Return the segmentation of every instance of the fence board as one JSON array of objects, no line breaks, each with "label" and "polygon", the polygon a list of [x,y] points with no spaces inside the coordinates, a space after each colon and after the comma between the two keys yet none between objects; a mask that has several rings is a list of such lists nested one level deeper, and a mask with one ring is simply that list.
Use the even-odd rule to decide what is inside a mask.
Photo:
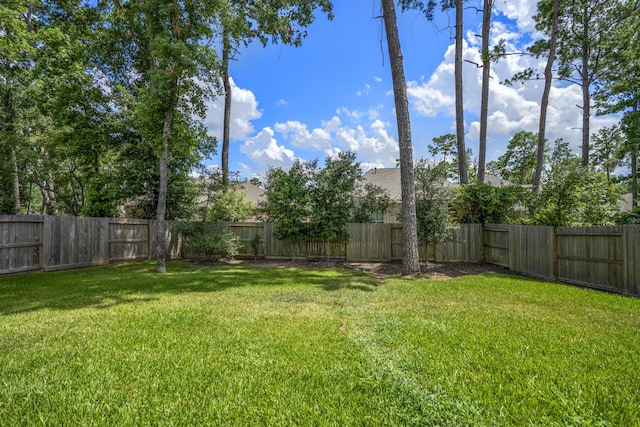
[{"label": "fence board", "polygon": [[42,249],[43,235],[42,230],[43,216],[12,215],[0,217],[0,274],[8,274],[41,269],[42,264]]},{"label": "fence board", "polygon": [[623,229],[625,240],[625,262],[627,270],[626,273],[626,281],[625,294],[631,295],[640,296],[640,226],[625,226]]},{"label": "fence board", "polygon": [[113,261],[118,261],[142,259],[147,259],[151,257],[150,239],[151,233],[149,221],[140,221],[110,220],[108,224],[109,230],[109,259]]},{"label": "fence board", "polygon": [[509,233],[509,268],[515,271],[523,273],[527,275],[548,280],[554,280],[554,234],[553,227],[533,226],[513,225],[508,227]]},{"label": "fence board", "polygon": [[557,246],[557,280],[565,282],[591,286],[619,292],[625,292],[625,270],[623,252],[624,241],[623,230],[621,226],[610,226],[606,227],[560,227],[556,230]]},{"label": "fence board", "polygon": [[106,239],[107,233],[104,219],[100,218],[70,217],[62,217],[44,216],[44,225],[45,240],[44,249],[44,270],[48,271],[104,264],[109,262],[108,256],[104,251],[104,247],[101,243]]},{"label": "fence board", "polygon": [[391,250],[392,260],[402,260],[403,244],[403,230],[402,225],[398,224],[391,224]]},{"label": "fence board", "polygon": [[438,262],[477,262],[481,261],[482,246],[481,241],[482,226],[478,224],[461,224],[454,232],[453,241],[430,246],[434,246],[433,254],[433,258],[427,258],[427,260]]},{"label": "fence board", "polygon": [[483,229],[482,235],[483,247],[483,257],[486,262],[495,264],[506,267],[510,267],[509,240],[509,226],[502,224],[488,224]]},{"label": "fence board", "polygon": [[[220,225],[236,234],[239,238],[242,245],[239,251],[238,257],[264,257],[265,253],[265,223],[254,223],[232,222],[227,223],[220,223]],[[252,246],[252,241],[257,238],[258,238],[257,253],[254,253],[254,249]]]},{"label": "fence board", "polygon": [[391,233],[392,227],[390,224],[378,223],[364,223],[360,224],[349,224],[349,230],[351,237],[346,249],[346,258],[350,261],[367,261],[371,262],[382,261],[392,261],[392,256]]}]

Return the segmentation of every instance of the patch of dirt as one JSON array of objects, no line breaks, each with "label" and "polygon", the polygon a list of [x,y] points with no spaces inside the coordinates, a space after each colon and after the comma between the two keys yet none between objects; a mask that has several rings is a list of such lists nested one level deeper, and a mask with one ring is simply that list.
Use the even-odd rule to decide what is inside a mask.
[{"label": "patch of dirt", "polygon": [[[378,278],[402,277],[402,266],[400,262],[381,263],[369,262],[348,262],[337,260],[279,260],[249,259],[236,259],[225,263],[270,268],[312,268],[316,269],[331,268],[343,268],[361,271]],[[439,263],[430,262],[421,264],[421,272],[408,278],[448,279],[466,275],[473,275],[491,272],[504,274],[508,273],[508,269],[496,265],[485,263],[454,262],[446,263]]]}]

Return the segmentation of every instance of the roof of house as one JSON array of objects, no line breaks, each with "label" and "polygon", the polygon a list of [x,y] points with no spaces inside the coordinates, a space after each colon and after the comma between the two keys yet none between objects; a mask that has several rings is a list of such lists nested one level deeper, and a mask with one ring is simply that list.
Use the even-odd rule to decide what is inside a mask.
[{"label": "roof of house", "polygon": [[401,200],[401,189],[400,168],[374,168],[366,172],[363,176],[363,180],[364,184],[370,184],[383,188],[392,201],[397,201]]},{"label": "roof of house", "polygon": [[[400,168],[376,168],[368,170],[363,176],[364,184],[369,183],[380,187],[384,189],[393,201],[397,201],[401,200],[401,185]],[[491,174],[485,174],[485,183],[493,186],[500,187],[513,185],[508,181]],[[446,182],[451,186],[456,186],[457,184]]]},{"label": "roof of house", "polygon": [[633,208],[633,194],[631,193],[627,193],[622,196],[620,203],[619,211],[622,212],[628,212],[632,210]]},{"label": "roof of house", "polygon": [[248,182],[240,183],[238,187],[246,192],[245,201],[252,201],[255,207],[259,207],[260,204],[266,200],[266,194],[265,190],[253,184]]}]

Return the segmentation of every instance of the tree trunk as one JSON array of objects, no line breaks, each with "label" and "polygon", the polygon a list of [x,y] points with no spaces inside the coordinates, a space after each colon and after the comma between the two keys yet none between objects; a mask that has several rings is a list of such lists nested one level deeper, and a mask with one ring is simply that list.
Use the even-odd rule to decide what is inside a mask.
[{"label": "tree trunk", "polygon": [[223,131],[221,160],[222,164],[222,182],[225,187],[228,183],[229,179],[229,156],[230,134],[231,97],[231,88],[229,76],[229,55],[230,51],[229,42],[229,33],[224,29],[223,42],[222,60],[223,76],[223,83],[225,95]]},{"label": "tree trunk", "polygon": [[[585,167],[589,164],[589,158],[590,118],[590,103],[591,99],[590,88],[589,67],[590,47],[588,38],[584,36],[582,43],[582,68],[581,72],[582,76],[582,93],[583,107],[582,130],[582,166]],[[587,24],[588,26],[588,18],[585,17],[584,22],[585,27],[584,32],[585,35],[589,34]],[[586,7],[585,9],[585,15],[587,14]]]},{"label": "tree trunk", "polygon": [[[631,182],[632,204],[632,208],[638,206],[638,165],[637,163],[639,151],[638,143],[637,141],[633,144],[630,151],[631,165]],[[635,102],[632,109],[634,115],[638,115],[638,102]],[[634,138],[640,138],[640,135],[635,135]]]},{"label": "tree trunk", "polygon": [[20,214],[21,204],[20,191],[20,187],[19,172],[16,153],[14,147],[10,147],[10,161],[12,180],[12,189],[14,201],[14,212],[16,215]]},{"label": "tree trunk", "polygon": [[552,27],[549,46],[549,53],[547,62],[544,73],[545,79],[545,84],[540,106],[540,112],[536,166],[533,182],[533,186],[532,190],[534,194],[539,194],[543,167],[544,167],[544,155],[546,140],[546,121],[549,101],[550,91],[552,83],[552,71],[556,53],[558,28],[559,0],[554,0],[552,16]]},{"label": "tree trunk", "polygon": [[456,128],[458,159],[459,181],[460,185],[468,184],[468,175],[465,143],[464,122],[463,87],[462,65],[463,45],[463,0],[456,0],[456,31],[455,54],[455,93],[456,115]]},{"label": "tree trunk", "polygon": [[637,162],[638,158],[638,154],[636,150],[631,153],[631,168],[632,180],[631,184],[632,202],[632,207],[638,206],[638,176],[637,172],[638,168]]},{"label": "tree trunk", "polygon": [[477,181],[481,184],[485,182],[486,147],[489,93],[490,73],[490,66],[491,62],[489,52],[489,40],[491,21],[491,13],[494,0],[484,0],[482,31],[482,54],[483,66],[482,81],[481,100],[480,123],[479,148]]},{"label": "tree trunk", "polygon": [[392,74],[399,142],[401,177],[402,207],[403,241],[403,258],[402,271],[403,275],[409,275],[420,271],[417,235],[417,226],[415,200],[415,184],[413,166],[413,159],[411,135],[411,127],[402,53],[397,28],[394,0],[382,0],[382,6]]},{"label": "tree trunk", "polygon": [[165,114],[162,135],[162,152],[160,157],[159,170],[160,173],[157,212],[157,263],[156,272],[161,273],[166,273],[166,226],[165,222],[166,208],[166,203],[168,184],[168,161],[170,140],[172,129],[172,125],[176,104],[176,94],[172,92]]}]

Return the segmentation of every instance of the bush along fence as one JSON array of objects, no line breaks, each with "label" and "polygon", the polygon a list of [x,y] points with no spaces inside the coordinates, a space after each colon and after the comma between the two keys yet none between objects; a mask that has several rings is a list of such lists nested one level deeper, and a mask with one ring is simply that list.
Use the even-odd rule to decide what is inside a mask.
[{"label": "bush along fence", "polygon": [[[457,230],[451,243],[420,246],[421,260],[440,262],[486,262],[503,266],[514,272],[542,279],[596,288],[640,297],[640,226],[572,227],[550,227],[496,224],[463,224]],[[150,220],[40,216],[0,216],[0,274],[37,270],[48,271],[104,264],[119,261],[154,258],[157,221]],[[231,231],[238,236],[242,245],[238,256],[274,259],[336,259],[354,262],[385,262],[402,260],[402,228],[400,224],[349,224],[350,240],[346,242],[326,242],[306,241],[293,243],[273,238],[274,223],[220,223],[221,227]],[[181,238],[169,222],[167,232],[167,258],[182,258]]]}]

